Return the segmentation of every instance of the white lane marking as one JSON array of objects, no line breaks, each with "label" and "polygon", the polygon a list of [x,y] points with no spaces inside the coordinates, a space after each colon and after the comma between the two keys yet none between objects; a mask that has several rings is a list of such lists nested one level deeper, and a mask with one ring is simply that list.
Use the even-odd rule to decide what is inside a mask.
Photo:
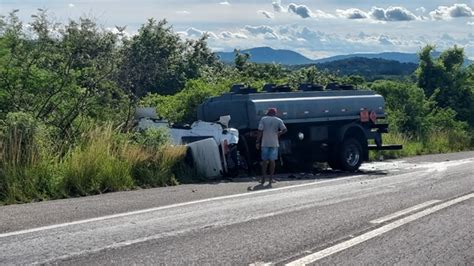
[{"label": "white lane marking", "polygon": [[[36,265],[41,265],[57,263],[63,260],[66,260],[75,257],[80,257],[85,255],[90,254],[98,253],[103,251],[117,249],[137,244],[156,240],[161,239],[168,236],[174,236],[194,231],[198,229],[196,226],[191,228],[177,231],[166,232],[152,235],[136,239],[128,240],[123,241],[114,243],[110,245],[105,246],[92,249],[83,250],[52,258],[42,261],[38,261],[31,264]],[[243,223],[247,222],[276,216],[287,212],[287,210],[282,210],[280,211],[254,216],[240,221],[227,223],[213,224],[214,228],[221,228],[225,226],[234,224],[239,223]],[[295,211],[306,209],[306,207],[302,207],[291,209]],[[272,265],[271,263],[261,264],[264,266]]]},{"label": "white lane marking", "polygon": [[400,211],[394,213],[377,219],[370,221],[370,223],[378,224],[381,223],[397,218],[404,215],[415,211],[421,209],[439,202],[442,202],[439,200],[431,200],[414,206]]},{"label": "white lane marking", "polygon": [[468,200],[474,197],[474,193],[472,193],[446,202],[445,202],[430,208],[411,215],[378,228],[372,231],[368,232],[344,242],[338,244],[320,251],[314,253],[294,261],[285,265],[289,266],[296,266],[309,264],[336,253],[366,241],[397,228],[401,226],[448,207],[455,204]]},{"label": "white lane marking", "polygon": [[141,214],[163,210],[209,202],[227,199],[230,199],[248,196],[252,196],[257,194],[268,193],[285,190],[309,186],[317,185],[323,183],[337,182],[338,181],[358,178],[366,176],[364,175],[355,175],[357,176],[352,176],[328,180],[321,181],[317,181],[296,185],[257,191],[253,192],[249,192],[224,196],[216,197],[193,201],[174,204],[152,208],[129,212],[121,213],[110,215],[87,219],[70,222],[66,223],[56,224],[29,229],[22,230],[4,233],[0,234],[0,238],[2,238],[36,232],[60,228],[69,226],[82,224],[99,221]]}]

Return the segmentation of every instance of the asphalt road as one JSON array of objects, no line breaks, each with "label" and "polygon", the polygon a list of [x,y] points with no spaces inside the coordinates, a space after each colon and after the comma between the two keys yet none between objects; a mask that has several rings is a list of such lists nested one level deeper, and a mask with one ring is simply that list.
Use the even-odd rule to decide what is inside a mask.
[{"label": "asphalt road", "polygon": [[454,154],[423,156],[394,161],[369,163],[364,165],[360,172],[349,175],[342,173],[326,171],[313,175],[279,176],[279,181],[271,187],[257,185],[257,178],[244,178],[228,182],[221,182],[106,194],[91,197],[0,207],[0,264],[156,264],[187,265],[191,264],[240,265],[286,264],[293,265],[311,264],[376,265],[384,264],[413,265],[441,264],[446,265],[474,265],[474,151]]}]

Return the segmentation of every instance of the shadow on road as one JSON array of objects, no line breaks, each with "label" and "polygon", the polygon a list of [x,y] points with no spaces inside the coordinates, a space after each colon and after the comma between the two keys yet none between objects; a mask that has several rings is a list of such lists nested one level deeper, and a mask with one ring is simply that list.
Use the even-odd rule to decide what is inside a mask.
[{"label": "shadow on road", "polygon": [[[325,169],[323,170],[317,170],[310,173],[285,173],[277,174],[273,177],[275,182],[280,182],[302,180],[300,181],[309,180],[313,180],[334,179],[344,177],[362,175],[368,175],[373,176],[376,178],[379,176],[386,176],[389,172],[385,170],[361,170],[354,172],[347,172],[329,169]],[[211,180],[203,183],[209,184],[232,183],[239,183],[260,182],[261,177],[257,175],[255,176],[241,176],[230,178],[230,177]],[[248,187],[248,191],[252,191],[264,189],[271,188],[271,186],[258,184],[258,185]]]},{"label": "shadow on road", "polygon": [[[278,174],[274,176],[274,180],[277,182],[304,180],[332,179],[343,177],[361,175],[381,176],[385,176],[389,173],[384,170],[360,170],[356,172],[348,172],[329,170],[321,170],[317,171],[313,171],[312,173],[290,173]],[[259,182],[260,180],[260,176],[255,176],[251,177],[245,176],[238,176],[240,177],[229,178],[218,181],[216,180],[218,183],[223,182],[254,182],[252,181]],[[257,188],[254,190],[262,189],[261,187],[255,186]],[[267,188],[264,185],[263,188]]]},{"label": "shadow on road", "polygon": [[269,189],[272,188],[272,184],[267,183],[266,185],[264,184],[259,183],[258,185],[252,186],[247,187],[247,191],[256,191],[265,189]]}]

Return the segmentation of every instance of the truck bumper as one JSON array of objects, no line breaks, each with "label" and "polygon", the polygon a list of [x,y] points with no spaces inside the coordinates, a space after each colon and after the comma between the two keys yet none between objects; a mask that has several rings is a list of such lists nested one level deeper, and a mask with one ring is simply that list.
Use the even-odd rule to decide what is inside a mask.
[{"label": "truck bumper", "polygon": [[389,145],[379,145],[381,146],[375,145],[368,145],[368,150],[401,150],[403,147],[403,145],[397,144],[393,144]]}]

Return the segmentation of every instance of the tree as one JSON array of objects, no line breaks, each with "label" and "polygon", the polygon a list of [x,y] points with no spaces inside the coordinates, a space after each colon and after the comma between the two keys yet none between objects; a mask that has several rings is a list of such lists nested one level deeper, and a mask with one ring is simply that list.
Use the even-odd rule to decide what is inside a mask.
[{"label": "tree", "polygon": [[410,133],[419,136],[425,134],[427,130],[427,126],[425,122],[425,118],[430,112],[433,103],[427,100],[423,90],[412,84],[400,82],[380,80],[372,83],[370,89],[374,90],[384,96],[386,104],[386,110],[391,128],[398,132]]},{"label": "tree", "polygon": [[14,12],[5,20],[0,41],[0,106],[4,115],[9,112],[26,112],[50,126],[57,128],[62,135],[67,134],[75,123],[87,118],[102,120],[120,117],[123,96],[120,90],[113,80],[113,74],[116,68],[116,54],[117,36],[113,33],[101,30],[92,19],[81,18],[77,21],[72,21],[63,26],[52,23],[48,18],[45,10],[40,10],[33,17],[30,33],[26,30]]},{"label": "tree", "polygon": [[243,72],[246,66],[249,62],[248,62],[250,58],[250,54],[248,53],[241,53],[240,50],[236,49],[234,51],[234,62],[236,69]]},{"label": "tree", "polygon": [[438,106],[442,108],[451,108],[457,113],[456,118],[463,121],[470,121],[471,126],[474,126],[472,119],[474,115],[474,93],[472,89],[472,84],[469,83],[469,73],[471,68],[463,68],[464,58],[464,52],[462,48],[455,46],[442,52],[439,58],[435,59],[430,55],[435,46],[426,46],[420,53],[420,63],[416,72],[418,80],[418,86],[424,90],[427,96],[432,98],[436,101]]},{"label": "tree", "polygon": [[330,82],[333,82],[337,80],[337,76],[333,75],[326,71],[321,71],[316,68],[316,66],[309,66],[311,67],[302,68],[293,72],[289,78],[289,83],[290,81],[291,86],[297,88],[299,84],[305,83],[316,84],[326,85]]},{"label": "tree", "polygon": [[214,67],[222,70],[223,65],[219,62],[217,56],[211,50],[207,45],[207,40],[209,36],[205,33],[202,37],[197,40],[187,40],[186,43],[187,48],[185,55],[186,60],[185,62],[186,80],[194,79],[202,76],[202,71],[208,67]]},{"label": "tree", "polygon": [[122,87],[132,93],[137,97],[143,96],[149,92],[163,94],[172,94],[177,92],[183,88],[186,80],[199,77],[201,68],[205,66],[213,65],[217,64],[217,58],[207,46],[207,35],[196,41],[190,40],[185,42],[181,40],[180,36],[172,31],[172,27],[168,25],[166,20],[157,21],[153,19],[149,19],[147,23],[140,28],[137,35],[133,36],[130,40],[125,40],[121,55],[120,69],[118,75],[118,79]]}]

